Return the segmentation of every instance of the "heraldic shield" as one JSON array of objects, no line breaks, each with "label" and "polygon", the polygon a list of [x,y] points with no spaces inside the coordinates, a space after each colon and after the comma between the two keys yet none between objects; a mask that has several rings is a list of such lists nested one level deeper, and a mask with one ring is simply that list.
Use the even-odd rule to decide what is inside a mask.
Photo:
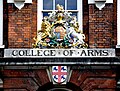
[{"label": "heraldic shield", "polygon": [[67,80],[67,75],[68,71],[67,66],[52,66],[52,77],[54,82],[60,84],[61,82],[61,84]]},{"label": "heraldic shield", "polygon": [[33,45],[34,48],[38,48],[42,49],[47,48],[58,48],[56,49],[63,48],[78,48],[76,49],[83,48],[87,48],[87,44],[84,42],[85,36],[81,31],[80,29],[79,31],[79,22],[78,24],[76,16],[71,16],[72,13],[64,10],[62,5],[59,5],[58,3],[57,8],[59,10],[54,11],[50,13],[49,14],[48,12],[49,16],[45,16],[42,21],[41,28],[41,30],[38,30],[38,32],[36,38],[34,38],[35,42]]}]

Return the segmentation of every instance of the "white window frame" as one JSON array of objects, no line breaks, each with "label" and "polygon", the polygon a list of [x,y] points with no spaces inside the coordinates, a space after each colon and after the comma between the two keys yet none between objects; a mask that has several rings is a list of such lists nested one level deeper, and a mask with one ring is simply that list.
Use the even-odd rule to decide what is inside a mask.
[{"label": "white window frame", "polygon": [[[38,1],[37,6],[37,30],[40,30],[41,28],[42,19],[43,15],[42,12],[45,11],[54,11],[56,10],[43,10],[43,0],[36,0]],[[83,1],[82,3],[83,0],[77,0],[77,10],[65,10],[68,11],[72,11],[70,12],[74,11],[73,12],[77,11],[78,12],[78,16],[79,28],[82,32],[83,30],[83,3],[82,5]],[[54,7],[53,9],[55,8],[55,4]],[[65,1],[66,1],[67,0],[65,0]],[[66,6],[66,5],[65,4],[65,6]]]},{"label": "white window frame", "polygon": [[3,41],[3,0],[0,0],[0,48],[4,48]]},{"label": "white window frame", "polygon": [[120,0],[117,0],[117,43],[116,48],[120,48]]}]

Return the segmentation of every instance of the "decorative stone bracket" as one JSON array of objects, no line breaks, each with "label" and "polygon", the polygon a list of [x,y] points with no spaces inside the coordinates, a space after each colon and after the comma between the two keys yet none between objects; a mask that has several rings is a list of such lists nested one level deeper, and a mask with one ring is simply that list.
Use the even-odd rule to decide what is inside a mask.
[{"label": "decorative stone bracket", "polygon": [[88,0],[88,4],[95,4],[98,9],[99,7],[99,10],[103,10],[102,9],[105,5],[107,3],[113,3],[113,0]]},{"label": "decorative stone bracket", "polygon": [[101,9],[105,6],[106,0],[95,0],[95,4],[98,9],[99,7],[99,10],[103,10]]},{"label": "decorative stone bracket", "polygon": [[14,4],[19,10],[24,7],[25,3],[32,3],[32,0],[7,0],[7,3],[14,3]]}]

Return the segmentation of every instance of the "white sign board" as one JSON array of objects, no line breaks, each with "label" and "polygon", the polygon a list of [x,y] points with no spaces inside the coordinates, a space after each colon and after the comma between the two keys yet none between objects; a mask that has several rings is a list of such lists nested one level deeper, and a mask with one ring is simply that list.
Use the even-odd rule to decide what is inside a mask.
[{"label": "white sign board", "polygon": [[115,57],[115,49],[4,49],[4,57],[7,58],[56,58],[54,57],[59,58],[78,58],[82,57],[80,58],[84,57],[82,58],[91,57]]}]

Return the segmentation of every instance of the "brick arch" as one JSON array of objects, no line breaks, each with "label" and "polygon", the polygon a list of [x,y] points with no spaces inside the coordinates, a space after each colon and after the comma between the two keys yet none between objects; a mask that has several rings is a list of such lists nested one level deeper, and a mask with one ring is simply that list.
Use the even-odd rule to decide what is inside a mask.
[{"label": "brick arch", "polygon": [[4,91],[37,91],[39,87],[44,85],[45,84],[50,82],[47,74],[46,69],[37,69],[33,70],[27,69],[5,69],[1,72],[4,74],[2,74],[4,78],[4,84],[3,82]]},{"label": "brick arch", "polygon": [[83,90],[81,91],[98,91],[102,89],[102,91],[108,91],[105,89],[108,89],[110,91],[114,91],[116,87],[116,82],[115,77],[116,79],[116,72],[115,74],[114,70],[73,70],[71,77],[70,82],[74,84],[80,88]]},{"label": "brick arch", "polygon": [[80,87],[70,82],[69,82],[65,85],[58,85],[60,86],[56,85],[52,85],[54,84],[52,82],[48,82],[48,83],[44,85],[39,87],[37,91],[49,91],[47,90],[52,91],[83,91]]},{"label": "brick arch", "polygon": [[[53,85],[53,83],[49,81],[48,75],[46,69],[3,69],[2,72],[2,74],[4,78],[4,84],[3,82],[4,91],[37,91],[46,91],[51,89],[56,88],[56,85]],[[71,76],[70,80],[67,84],[62,87],[59,84],[59,88],[63,88],[72,90],[73,91],[100,91],[98,90],[107,91],[114,91],[116,87],[116,82],[115,77],[116,79],[116,75],[115,71],[110,69],[111,70],[91,70],[83,69],[85,70],[75,69],[77,70],[73,70]],[[13,68],[15,68],[14,65]]]}]

